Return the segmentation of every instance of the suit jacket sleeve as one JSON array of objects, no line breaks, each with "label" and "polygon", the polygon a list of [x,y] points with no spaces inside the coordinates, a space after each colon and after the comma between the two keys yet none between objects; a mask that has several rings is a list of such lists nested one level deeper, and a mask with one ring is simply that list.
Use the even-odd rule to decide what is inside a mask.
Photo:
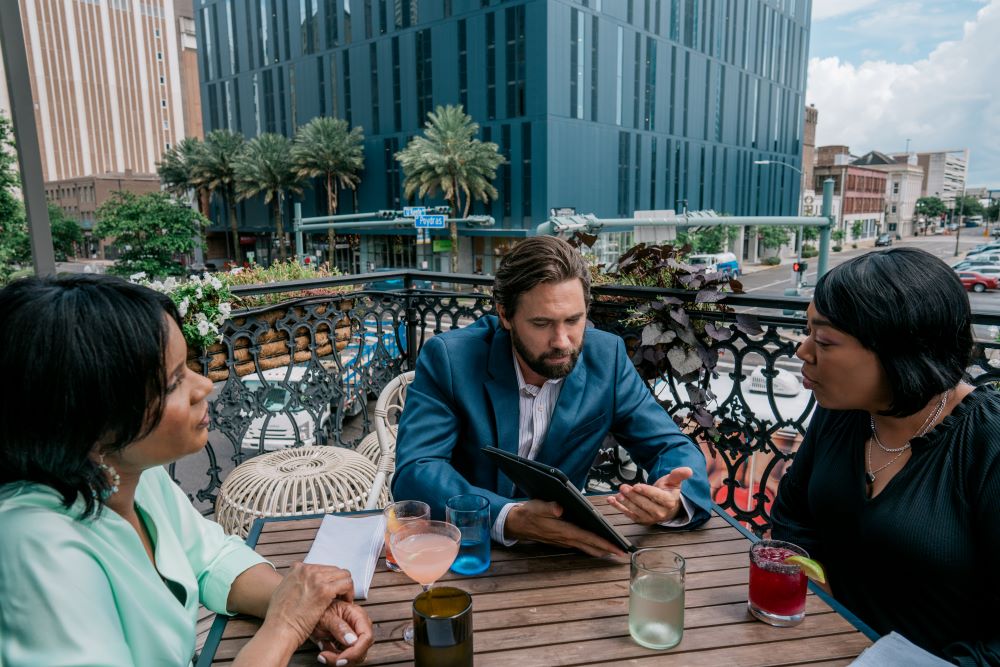
[{"label": "suit jacket sleeve", "polygon": [[445,503],[450,496],[470,493],[484,496],[490,501],[491,526],[504,506],[512,501],[493,492],[471,484],[454,468],[451,462],[461,429],[455,396],[456,388],[447,348],[442,339],[432,338],[425,342],[418,358],[414,380],[408,389],[405,408],[400,421],[397,443],[397,467],[392,486],[393,496],[398,499],[422,500],[430,505],[433,518],[443,519]]},{"label": "suit jacket sleeve", "polygon": [[629,452],[635,462],[648,472],[651,481],[658,479],[678,467],[689,466],[694,474],[682,484],[681,493],[697,508],[687,527],[695,528],[709,519],[712,506],[705,459],[700,449],[682,433],[668,414],[657,402],[629,359],[623,342],[619,339],[616,344],[616,396],[611,432],[622,446]]}]

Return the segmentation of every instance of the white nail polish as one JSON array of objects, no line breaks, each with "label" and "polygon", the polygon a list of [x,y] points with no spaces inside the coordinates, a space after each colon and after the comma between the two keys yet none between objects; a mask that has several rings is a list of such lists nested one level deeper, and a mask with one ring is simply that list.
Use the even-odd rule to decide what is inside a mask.
[{"label": "white nail polish", "polygon": [[341,659],[336,662],[336,667],[343,667],[349,663],[346,659]]},{"label": "white nail polish", "polygon": [[345,634],[344,640],[347,645],[353,645],[358,639],[356,635],[351,632]]},{"label": "white nail polish", "polygon": [[317,655],[317,661],[322,664],[327,664],[327,663],[326,659],[321,655]]}]

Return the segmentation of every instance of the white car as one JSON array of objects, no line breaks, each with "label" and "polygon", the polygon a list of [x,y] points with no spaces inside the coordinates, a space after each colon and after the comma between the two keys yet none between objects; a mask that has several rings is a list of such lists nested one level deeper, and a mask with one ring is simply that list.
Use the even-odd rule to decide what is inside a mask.
[{"label": "white car", "polygon": [[988,251],[968,255],[965,259],[965,261],[987,263],[1000,263],[1000,251]]}]

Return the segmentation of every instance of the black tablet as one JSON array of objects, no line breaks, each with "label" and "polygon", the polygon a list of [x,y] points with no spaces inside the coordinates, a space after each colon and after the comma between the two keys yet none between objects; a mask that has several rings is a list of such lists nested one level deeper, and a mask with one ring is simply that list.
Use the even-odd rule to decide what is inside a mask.
[{"label": "black tablet", "polygon": [[532,499],[557,502],[563,509],[563,518],[577,526],[600,536],[628,552],[635,551],[637,547],[629,540],[618,532],[572,483],[562,471],[557,468],[536,462],[494,447],[483,447],[482,451],[524,492]]}]

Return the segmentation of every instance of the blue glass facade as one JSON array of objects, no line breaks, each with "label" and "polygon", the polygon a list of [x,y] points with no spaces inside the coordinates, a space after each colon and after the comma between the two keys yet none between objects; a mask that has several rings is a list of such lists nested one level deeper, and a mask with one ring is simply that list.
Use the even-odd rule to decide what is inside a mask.
[{"label": "blue glass facade", "polygon": [[[342,197],[341,213],[405,206],[401,172],[391,156],[420,131],[427,112],[440,104],[462,104],[482,128],[482,138],[496,142],[509,162],[497,173],[498,200],[472,209],[496,217],[496,228],[475,232],[468,255],[487,254],[504,240],[529,234],[557,206],[605,217],[626,216],[639,209],[708,208],[735,214],[795,214],[800,180],[792,170],[754,168],[753,160],[774,160],[800,166],[811,0],[196,0],[205,129],[231,128],[251,137],[264,130],[288,134],[316,115],[336,115],[365,128],[366,169],[356,199]],[[247,231],[267,224],[263,207],[248,202],[240,216]],[[303,204],[305,216],[326,211],[320,194],[307,188]]]}]

